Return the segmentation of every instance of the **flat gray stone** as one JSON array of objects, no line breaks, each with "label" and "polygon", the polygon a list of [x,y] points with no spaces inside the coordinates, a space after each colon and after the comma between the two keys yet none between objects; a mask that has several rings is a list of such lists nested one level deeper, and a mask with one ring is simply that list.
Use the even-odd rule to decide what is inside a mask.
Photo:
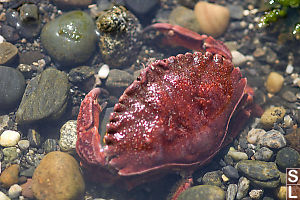
[{"label": "flat gray stone", "polygon": [[66,107],[69,93],[69,85],[68,78],[66,73],[52,68],[48,68],[39,75],[31,80],[27,86],[20,105],[16,113],[16,119],[17,123],[22,124],[26,124],[46,119],[54,120],[59,118],[64,112]]}]

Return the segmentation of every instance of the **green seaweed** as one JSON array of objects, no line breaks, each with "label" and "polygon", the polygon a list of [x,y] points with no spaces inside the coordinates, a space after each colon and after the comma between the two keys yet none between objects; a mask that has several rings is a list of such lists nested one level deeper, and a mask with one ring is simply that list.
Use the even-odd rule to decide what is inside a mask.
[{"label": "green seaweed", "polygon": [[300,10],[300,0],[269,0],[267,3],[268,10],[265,13],[260,19],[258,26],[259,28],[263,28],[268,26],[278,21],[280,21],[280,19],[286,19],[285,25],[289,25],[293,27],[287,29],[292,29],[291,33],[296,39],[300,39],[300,22],[293,22],[293,24],[290,24],[291,21],[295,21],[287,18],[293,17],[294,20],[295,18],[295,13],[297,13],[297,18],[299,18],[300,16],[299,12]]}]

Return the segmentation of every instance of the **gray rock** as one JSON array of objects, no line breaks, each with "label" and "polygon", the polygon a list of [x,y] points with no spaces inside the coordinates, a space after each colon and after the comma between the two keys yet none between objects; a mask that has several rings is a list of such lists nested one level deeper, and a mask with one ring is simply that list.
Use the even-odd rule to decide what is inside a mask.
[{"label": "gray rock", "polygon": [[48,68],[39,75],[31,80],[27,86],[21,102],[19,107],[16,113],[16,119],[17,123],[22,124],[26,124],[41,120],[48,119],[57,120],[64,113],[67,103],[69,92],[69,84],[67,76],[64,72],[57,70],[53,68]]},{"label": "gray rock", "polygon": [[228,188],[227,189],[226,196],[226,200],[235,200],[236,194],[237,196],[237,192],[238,186],[235,184],[229,184]]},{"label": "gray rock", "polygon": [[75,152],[77,136],[77,130],[76,132],[77,125],[77,121],[75,120],[69,120],[62,126],[60,130],[60,134],[59,145],[62,151],[73,152]]},{"label": "gray rock", "polygon": [[27,150],[29,148],[30,144],[29,140],[20,140],[18,143],[19,148],[23,151]]},{"label": "gray rock", "polygon": [[35,167],[31,166],[33,167],[29,167],[28,169],[23,170],[20,172],[20,176],[24,176],[30,178],[32,177],[35,169]]},{"label": "gray rock", "polygon": [[251,182],[254,185],[265,188],[273,188],[277,187],[280,181],[280,175],[276,165],[274,162],[267,162],[252,160],[243,160],[238,162],[236,166],[239,172],[246,176]]},{"label": "gray rock", "polygon": [[255,152],[254,156],[256,160],[265,161],[269,161],[271,158],[273,154],[273,151],[266,147],[264,147],[260,148],[257,152]]},{"label": "gray rock", "polygon": [[125,0],[126,6],[135,13],[141,14],[145,14],[152,10],[159,2],[159,0],[143,1],[145,0]]},{"label": "gray rock", "polygon": [[264,146],[271,148],[279,149],[286,146],[286,140],[283,134],[280,132],[276,130],[269,130],[271,131],[267,131],[263,136],[259,138],[258,144]]},{"label": "gray rock", "polygon": [[297,101],[297,97],[295,93],[289,90],[285,91],[284,91],[281,96],[283,96],[281,97],[287,101],[292,103]]},{"label": "gray rock", "polygon": [[0,109],[9,109],[17,106],[17,105],[20,101],[25,89],[25,80],[23,75],[17,70],[13,68],[4,66],[0,66]]},{"label": "gray rock", "polygon": [[230,165],[223,167],[222,170],[223,172],[228,178],[233,179],[237,179],[239,178],[239,174],[237,169]]},{"label": "gray rock", "polygon": [[206,185],[197,185],[199,186],[195,186],[188,189],[181,194],[179,195],[178,200],[193,200],[197,199],[214,200],[225,200],[225,192],[220,188],[216,186]]},{"label": "gray rock", "polygon": [[213,172],[208,172],[205,174],[204,175],[202,179],[202,181],[204,185],[208,185],[221,186],[222,184],[220,175],[218,171],[211,171]]},{"label": "gray rock", "polygon": [[39,147],[41,144],[41,137],[39,133],[34,129],[30,129],[29,128],[27,137],[29,141],[31,146],[34,147]]},{"label": "gray rock", "polygon": [[243,12],[244,10],[242,6],[234,5],[228,5],[227,7],[229,8],[230,12],[230,16],[232,19],[236,19],[241,20],[243,17]]},{"label": "gray rock", "polygon": [[106,85],[108,89],[109,88],[112,94],[116,96],[120,96],[124,91],[134,80],[132,75],[125,71],[116,69],[113,69],[112,71],[111,69],[108,77],[106,81]]},{"label": "gray rock", "polygon": [[41,34],[41,41],[44,47],[52,58],[54,58],[58,62],[65,66],[75,66],[88,60],[94,52],[96,45],[96,39],[95,26],[92,18],[86,13],[78,10],[79,11],[74,11],[68,12],[53,20],[47,23],[43,28]]},{"label": "gray rock", "polygon": [[34,4],[23,4],[20,8],[20,18],[22,22],[27,23],[31,23],[39,20],[39,18],[38,7]]},{"label": "gray rock", "polygon": [[7,115],[1,115],[0,118],[0,133],[2,133],[5,129],[4,128],[8,127],[9,123],[9,116]]},{"label": "gray rock", "polygon": [[9,147],[5,148],[1,151],[3,151],[4,158],[4,162],[11,163],[17,159],[19,158],[19,153],[17,148],[15,147]]},{"label": "gray rock", "polygon": [[43,143],[42,147],[44,150],[46,154],[50,152],[56,151],[57,149],[57,143],[55,139],[48,139]]},{"label": "gray rock", "polygon": [[242,177],[239,179],[237,192],[236,199],[240,200],[241,199],[247,195],[250,185],[250,181],[246,178],[244,177]]},{"label": "gray rock", "polygon": [[0,65],[5,64],[12,63],[16,57],[18,53],[18,50],[16,46],[8,42],[2,42],[4,43],[0,43]]},{"label": "gray rock", "polygon": [[249,194],[250,198],[255,200],[256,198],[256,200],[260,199],[263,195],[264,191],[261,189],[254,189],[250,191]]},{"label": "gray rock", "polygon": [[300,162],[300,156],[298,152],[294,149],[289,147],[285,147],[279,151],[278,152],[276,156],[276,163],[280,169],[284,170],[287,168],[292,168],[299,167]]},{"label": "gray rock", "polygon": [[87,66],[79,66],[81,67],[77,67],[70,70],[68,78],[69,78],[70,82],[77,83],[81,83],[81,82],[90,78],[95,74],[94,70],[91,67]]}]

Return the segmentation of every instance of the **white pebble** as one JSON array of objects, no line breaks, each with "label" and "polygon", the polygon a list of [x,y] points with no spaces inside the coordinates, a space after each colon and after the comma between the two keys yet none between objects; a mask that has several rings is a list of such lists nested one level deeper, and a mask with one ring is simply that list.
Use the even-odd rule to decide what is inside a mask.
[{"label": "white pebble", "polygon": [[250,13],[250,11],[248,10],[244,10],[243,13],[244,16],[248,16]]},{"label": "white pebble", "polygon": [[0,43],[2,43],[6,40],[5,39],[1,34],[0,36]]},{"label": "white pebble", "polygon": [[291,115],[286,115],[284,118],[284,125],[287,127],[291,127],[293,125],[293,121],[291,117],[289,116]]},{"label": "white pebble", "polygon": [[109,69],[110,70],[108,65],[104,64],[105,65],[101,65],[103,66],[99,69],[98,74],[99,78],[102,79],[106,79],[109,73]]},{"label": "white pebble", "polygon": [[14,146],[19,142],[20,138],[20,133],[16,132],[18,131],[8,130],[6,130],[1,134],[0,139],[0,145],[4,147],[9,147]]},{"label": "white pebble", "polygon": [[287,74],[291,74],[292,73],[294,69],[293,65],[289,64],[288,64],[286,68],[286,72]]},{"label": "white pebble", "polygon": [[15,198],[19,197],[22,191],[22,187],[20,185],[16,184],[15,184],[11,186],[8,191],[8,194],[10,198]]},{"label": "white pebble", "polygon": [[10,198],[4,194],[4,193],[0,191],[0,200],[10,200]]},{"label": "white pebble", "polygon": [[245,62],[246,62],[247,59],[246,58],[243,54],[238,51],[235,50],[231,52],[232,56],[232,60],[234,65],[237,66],[239,66]]}]

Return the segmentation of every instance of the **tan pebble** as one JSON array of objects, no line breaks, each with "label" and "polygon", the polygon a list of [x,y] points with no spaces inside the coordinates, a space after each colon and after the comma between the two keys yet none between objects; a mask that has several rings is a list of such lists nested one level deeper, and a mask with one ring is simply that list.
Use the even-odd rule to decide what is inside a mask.
[{"label": "tan pebble", "polygon": [[286,200],[286,186],[280,186],[277,191],[277,196],[279,200]]},{"label": "tan pebble", "polygon": [[226,182],[230,181],[229,180],[229,179],[226,175],[222,174],[222,176],[221,176],[223,181]]},{"label": "tan pebble", "polygon": [[201,1],[196,4],[194,8],[194,12],[200,26],[201,31],[207,34],[215,37],[219,36],[224,33],[229,23],[230,16],[230,12],[228,8],[215,4],[209,3],[202,1]]},{"label": "tan pebble", "polygon": [[283,107],[272,107],[267,109],[266,109],[264,113],[262,114],[260,122],[265,129],[269,129],[272,128],[273,124],[277,121],[283,119],[284,115],[285,115],[286,111]]},{"label": "tan pebble", "polygon": [[262,129],[252,129],[248,132],[247,137],[247,141],[251,144],[256,144],[257,142],[260,138],[262,136],[266,133],[266,131]]},{"label": "tan pebble", "polygon": [[32,190],[35,198],[40,200],[41,199],[55,199],[74,200],[78,200],[82,199],[84,194],[85,188],[85,184],[78,164],[76,160],[69,154],[57,151],[49,153],[43,158],[38,166],[35,170],[32,179]]},{"label": "tan pebble", "polygon": [[18,178],[19,170],[19,166],[18,164],[14,164],[5,169],[1,174],[0,179],[1,186],[5,188],[8,188],[14,184],[18,183],[19,177]]},{"label": "tan pebble", "polygon": [[265,86],[268,92],[272,93],[276,93],[280,91],[283,85],[284,79],[284,77],[280,74],[276,72],[271,72],[269,75],[265,84]]},{"label": "tan pebble", "polygon": [[22,189],[22,196],[26,197],[31,199],[34,198],[32,188],[32,179],[27,179],[27,182],[21,185]]}]

